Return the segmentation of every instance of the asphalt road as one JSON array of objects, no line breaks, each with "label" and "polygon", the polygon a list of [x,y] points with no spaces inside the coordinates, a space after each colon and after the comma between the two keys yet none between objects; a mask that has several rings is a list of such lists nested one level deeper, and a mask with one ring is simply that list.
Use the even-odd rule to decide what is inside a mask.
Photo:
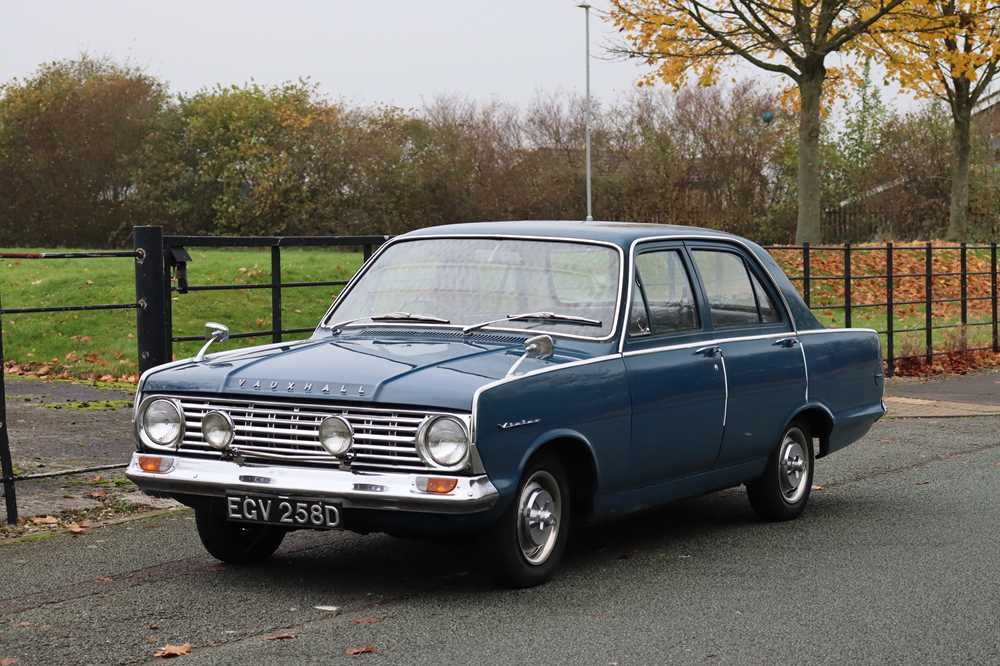
[{"label": "asphalt road", "polygon": [[[733,490],[683,502],[585,533],[579,536],[560,576],[545,586],[525,591],[499,590],[470,563],[470,548],[339,533],[293,533],[271,563],[250,570],[220,566],[200,549],[189,512],[148,519],[34,543],[0,546],[0,658],[16,658],[18,665],[143,662],[163,643],[192,642],[194,650],[179,663],[378,663],[382,664],[519,663],[625,664],[682,663],[1000,663],[1000,418],[885,420],[862,442],[819,463],[816,482],[822,485],[802,519],[786,524],[762,524],[754,520],[742,491]],[[346,650],[370,645],[378,652],[347,657]],[[280,629],[296,637],[283,640],[265,639]],[[314,609],[317,605],[339,606],[339,613]]]}]

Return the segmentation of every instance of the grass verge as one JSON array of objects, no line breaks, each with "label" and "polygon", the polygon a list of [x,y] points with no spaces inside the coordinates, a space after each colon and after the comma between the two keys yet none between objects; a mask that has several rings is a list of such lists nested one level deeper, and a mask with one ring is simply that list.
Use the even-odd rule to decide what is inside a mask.
[{"label": "grass verge", "polygon": [[[134,312],[130,310],[8,315],[3,320],[4,347],[8,373],[50,377],[133,382],[138,371]],[[0,292],[5,308],[136,302],[133,263],[130,259],[111,258],[107,259],[53,260],[0,259]],[[176,293],[172,296],[174,335],[201,335],[206,319],[225,322],[233,332],[268,332],[272,326],[270,289],[250,289],[235,291]],[[269,250],[194,249],[188,271],[191,285],[226,284],[259,284],[271,281]],[[331,249],[291,248],[282,251],[282,281],[349,280],[361,264],[362,254]],[[314,327],[340,287],[301,287],[282,291],[282,317],[284,328]],[[194,354],[199,343],[178,343],[174,348],[176,358]],[[218,348],[231,348],[270,341],[268,336],[249,340],[236,340]],[[38,248],[19,248],[11,251],[45,251]]]}]

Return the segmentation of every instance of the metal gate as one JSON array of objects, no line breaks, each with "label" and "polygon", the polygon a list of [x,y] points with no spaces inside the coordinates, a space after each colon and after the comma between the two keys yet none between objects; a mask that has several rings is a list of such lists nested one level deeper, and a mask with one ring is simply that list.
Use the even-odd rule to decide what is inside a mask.
[{"label": "metal gate", "polygon": [[[133,309],[137,312],[136,333],[139,372],[173,360],[173,343],[201,340],[203,335],[190,333],[176,335],[173,329],[172,308],[173,295],[205,291],[270,290],[272,328],[268,331],[235,332],[230,337],[235,339],[265,337],[279,343],[284,335],[311,332],[313,328],[282,328],[282,290],[322,286],[344,286],[347,280],[301,281],[286,282],[282,280],[282,248],[294,247],[361,248],[366,261],[387,236],[306,236],[290,237],[266,236],[192,236],[164,235],[158,226],[134,226],[134,250],[28,253],[0,253],[0,258],[32,260],[75,260],[116,257],[133,259],[135,266],[135,301],[128,303],[87,304],[52,307],[17,307],[4,309],[0,302],[0,370],[4,367],[2,316],[13,314],[35,314],[59,312]],[[254,284],[190,284],[188,280],[189,264],[193,263],[187,248],[251,248],[270,249],[271,274],[269,282]],[[8,434],[3,373],[0,371],[0,468],[5,499],[7,524],[17,523],[16,482],[34,478],[64,475],[126,466],[110,465],[38,474],[15,475]]]}]

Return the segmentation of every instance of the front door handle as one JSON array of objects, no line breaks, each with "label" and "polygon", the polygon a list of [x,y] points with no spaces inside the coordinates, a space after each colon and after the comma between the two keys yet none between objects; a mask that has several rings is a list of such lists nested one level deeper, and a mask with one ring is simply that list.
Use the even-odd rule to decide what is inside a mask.
[{"label": "front door handle", "polygon": [[707,347],[702,347],[695,350],[695,355],[701,355],[710,358],[721,356],[722,352],[721,347],[717,346],[705,346]]},{"label": "front door handle", "polygon": [[774,346],[778,346],[782,347],[789,348],[793,347],[799,344],[799,340],[795,337],[789,337],[780,339],[773,343]]}]

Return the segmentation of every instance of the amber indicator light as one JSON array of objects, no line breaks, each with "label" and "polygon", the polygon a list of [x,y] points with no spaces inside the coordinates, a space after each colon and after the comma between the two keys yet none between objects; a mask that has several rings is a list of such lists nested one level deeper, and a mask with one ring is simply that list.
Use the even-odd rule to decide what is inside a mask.
[{"label": "amber indicator light", "polygon": [[426,491],[430,493],[441,494],[446,494],[454,490],[457,485],[458,480],[454,478],[446,478],[430,477],[427,481]]},{"label": "amber indicator light", "polygon": [[140,468],[144,471],[151,473],[157,473],[161,471],[162,458],[155,456],[140,456],[138,462]]}]

